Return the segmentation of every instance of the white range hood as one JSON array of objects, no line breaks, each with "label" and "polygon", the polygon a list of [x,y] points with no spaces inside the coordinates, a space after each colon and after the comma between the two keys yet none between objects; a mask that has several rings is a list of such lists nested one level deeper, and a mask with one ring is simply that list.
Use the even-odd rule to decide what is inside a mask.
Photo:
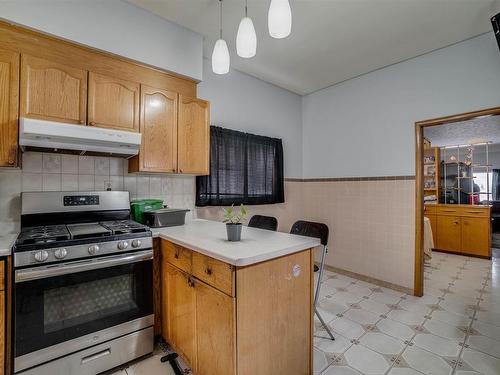
[{"label": "white range hood", "polygon": [[80,151],[82,155],[87,152],[94,154],[111,154],[123,157],[130,157],[138,154],[141,141],[141,134],[139,133],[100,128],[89,126],[76,125],[26,118],[20,118],[20,126],[19,143],[22,150],[39,149],[48,149],[52,151]]}]

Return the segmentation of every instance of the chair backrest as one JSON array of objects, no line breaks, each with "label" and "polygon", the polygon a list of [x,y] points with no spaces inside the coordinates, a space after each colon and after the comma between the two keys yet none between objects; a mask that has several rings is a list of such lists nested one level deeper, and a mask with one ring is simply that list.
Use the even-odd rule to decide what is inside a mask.
[{"label": "chair backrest", "polygon": [[323,246],[326,246],[328,242],[329,230],[328,226],[326,224],[314,222],[299,220],[294,223],[290,231],[291,234],[295,234],[310,237],[319,238]]},{"label": "chair backrest", "polygon": [[269,230],[274,231],[276,231],[278,226],[278,222],[276,218],[275,217],[259,215],[255,215],[253,216],[252,216],[248,224],[249,227],[251,227]]}]

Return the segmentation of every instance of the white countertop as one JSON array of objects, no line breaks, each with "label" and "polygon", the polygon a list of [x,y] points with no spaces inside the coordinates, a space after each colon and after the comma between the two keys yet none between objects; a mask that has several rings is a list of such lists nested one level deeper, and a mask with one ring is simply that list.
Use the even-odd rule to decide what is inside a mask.
[{"label": "white countertop", "polygon": [[227,242],[226,225],[220,222],[204,220],[193,220],[182,226],[163,228],[152,228],[153,237],[159,237],[235,266],[245,266],[287,255],[320,245],[319,239],[260,229],[243,226],[242,230],[241,241],[237,242]]},{"label": "white countertop", "polygon": [[7,233],[9,234],[4,234],[0,235],[0,257],[4,256],[8,256],[11,255],[12,249],[13,246],[18,235],[18,233]]}]

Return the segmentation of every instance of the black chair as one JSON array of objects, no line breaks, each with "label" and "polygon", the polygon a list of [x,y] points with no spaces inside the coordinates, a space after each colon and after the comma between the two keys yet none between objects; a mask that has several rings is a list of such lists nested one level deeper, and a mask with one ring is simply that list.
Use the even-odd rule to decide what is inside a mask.
[{"label": "black chair", "polygon": [[317,304],[321,287],[321,282],[323,274],[326,255],[328,252],[327,242],[328,244],[329,229],[326,224],[301,220],[294,223],[289,233],[310,237],[319,238],[320,242],[323,247],[322,255],[320,265],[319,267],[314,266],[314,272],[319,271],[318,280],[316,286],[313,307],[314,305],[314,310],[318,318],[332,340],[336,340],[335,339],[330,329],[322,317],[317,308]]},{"label": "black chair", "polygon": [[278,222],[276,218],[275,217],[259,215],[253,215],[248,223],[248,227],[251,227],[263,229],[274,231],[276,231],[278,226]]}]

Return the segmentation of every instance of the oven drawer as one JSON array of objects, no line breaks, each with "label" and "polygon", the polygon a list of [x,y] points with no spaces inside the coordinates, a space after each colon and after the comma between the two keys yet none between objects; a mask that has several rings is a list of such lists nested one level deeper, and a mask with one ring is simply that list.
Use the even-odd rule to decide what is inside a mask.
[{"label": "oven drawer", "polygon": [[153,328],[151,327],[93,347],[83,350],[31,369],[22,373],[22,375],[42,375],[65,374],[94,375],[113,368],[132,360],[152,352],[153,350]]},{"label": "oven drawer", "polygon": [[162,254],[162,258],[169,263],[186,272],[191,274],[192,256],[192,251],[181,246],[165,240],[162,240],[161,243]]},{"label": "oven drawer", "polygon": [[223,262],[193,251],[192,256],[192,274],[197,278],[231,296],[234,296],[234,267],[229,264]]}]

